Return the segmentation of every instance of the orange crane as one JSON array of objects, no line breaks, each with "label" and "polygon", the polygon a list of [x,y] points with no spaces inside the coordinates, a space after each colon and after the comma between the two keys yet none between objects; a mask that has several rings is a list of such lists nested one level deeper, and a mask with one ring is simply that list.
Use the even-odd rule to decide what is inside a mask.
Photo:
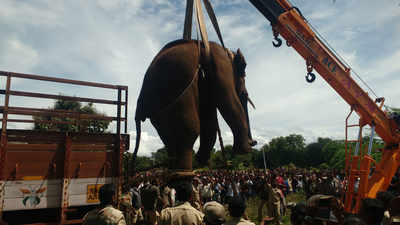
[{"label": "orange crane", "polygon": [[[292,47],[305,59],[307,72],[306,79],[310,83],[315,80],[315,76],[312,70],[316,70],[326,81],[351,107],[351,111],[346,120],[346,165],[345,170],[348,183],[343,198],[346,212],[356,213],[360,206],[360,201],[364,198],[375,198],[377,192],[387,189],[400,164],[400,137],[399,126],[389,113],[383,110],[384,98],[380,98],[372,99],[357,83],[352,76],[351,69],[323,40],[307,21],[297,7],[292,6],[288,0],[249,0],[271,23],[274,39],[273,46],[278,47],[283,43],[279,36],[280,35],[286,40],[286,44]],[[382,150],[382,157],[380,162],[376,162],[371,156],[372,145],[373,137],[375,132],[380,136],[385,143],[385,147]],[[362,150],[362,128],[368,124],[371,128],[370,142],[367,149]],[[359,136],[357,140],[352,141],[348,139],[348,129],[355,126],[359,127]],[[354,110],[359,116],[359,123],[350,125],[348,123],[349,118]],[[356,142],[355,148],[350,148],[350,142]],[[358,189],[354,186],[358,182]]]}]

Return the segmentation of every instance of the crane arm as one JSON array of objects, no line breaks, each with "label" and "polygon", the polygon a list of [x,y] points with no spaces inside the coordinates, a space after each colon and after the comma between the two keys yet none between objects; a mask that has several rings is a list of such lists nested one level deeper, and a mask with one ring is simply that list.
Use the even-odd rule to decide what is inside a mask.
[{"label": "crane arm", "polygon": [[383,99],[379,98],[374,101],[369,97],[368,93],[363,90],[351,76],[350,68],[343,63],[335,54],[332,50],[327,47],[311,28],[299,10],[291,5],[287,0],[249,0],[271,23],[276,41],[279,34],[286,40],[288,45],[294,48],[306,61],[307,70],[311,76],[315,76],[311,72],[315,69],[342,98],[357,112],[361,119],[362,123],[370,125],[375,125],[377,134],[384,140],[387,145],[396,148],[400,140],[400,136],[397,132],[398,128],[397,124],[381,109],[382,105],[378,107],[377,103]]},{"label": "crane arm", "polygon": [[[384,98],[371,99],[367,92],[364,91],[351,76],[351,69],[322,41],[303,16],[298,8],[294,7],[286,0],[249,0],[271,23],[274,37],[277,42],[273,42],[275,47],[279,47],[283,42],[277,37],[280,35],[286,40],[286,44],[294,48],[306,61],[307,75],[306,77],[308,82],[312,82],[316,76],[311,72],[315,69],[328,83],[351,107],[359,115],[360,119],[359,124],[360,128],[368,124],[372,127],[385,143],[385,147],[382,151],[382,158],[380,162],[376,163],[371,156],[361,153],[358,155],[351,156],[351,151],[348,153],[346,148],[346,170],[348,183],[345,198],[345,208],[347,212],[356,213],[359,207],[361,199],[369,197],[374,198],[377,192],[387,189],[395,172],[400,165],[400,141],[399,124],[385,112],[382,109]],[[354,190],[356,178],[360,178],[358,191]],[[371,168],[375,168],[371,178],[370,175]],[[361,138],[357,141],[361,143]],[[354,207],[354,199],[356,203]]]}]

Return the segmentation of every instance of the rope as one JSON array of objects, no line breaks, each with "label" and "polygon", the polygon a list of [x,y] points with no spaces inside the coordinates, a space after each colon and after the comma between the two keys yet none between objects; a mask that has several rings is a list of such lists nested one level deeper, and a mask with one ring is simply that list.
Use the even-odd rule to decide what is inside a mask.
[{"label": "rope", "polygon": [[195,6],[197,18],[198,26],[199,26],[200,34],[202,38],[205,50],[205,57],[208,62],[210,58],[210,49],[207,32],[204,22],[204,17],[202,12],[202,8],[200,0],[195,0]]},{"label": "rope", "polygon": [[225,163],[225,165],[227,165],[227,161],[226,157],[225,152],[223,141],[220,129],[218,121],[218,114],[217,117],[217,122],[216,120],[217,126],[217,132],[220,145],[222,156]]},{"label": "rope", "polygon": [[225,48],[225,47],[220,30],[217,19],[215,15],[214,11],[211,4],[210,4],[209,0],[203,0],[203,2],[206,8],[208,14],[216,32],[223,48]]},{"label": "rope", "polygon": [[[187,4],[185,17],[184,30],[183,38],[187,40],[191,39],[192,18],[193,10],[193,3],[195,3],[196,16],[197,20],[196,19],[197,24],[196,28],[198,51],[199,49],[199,55],[201,55],[201,48],[199,36],[199,31],[204,44],[205,52],[205,58],[208,64],[210,60],[210,48],[206,28],[204,23],[204,19],[200,0],[187,0]],[[220,29],[213,9],[211,4],[210,4],[209,0],[203,0],[204,5],[219,39],[220,43],[229,57],[229,51],[225,47]],[[227,165],[226,156],[224,150],[224,146],[221,133],[218,122],[218,115],[217,118],[217,132],[222,153],[223,159]],[[163,111],[167,109],[172,105],[176,103],[179,99],[191,85],[194,79],[193,79],[191,83],[183,93],[172,103],[162,110]],[[198,69],[196,73],[195,78],[198,74]],[[233,64],[233,60],[230,56],[231,61]]]},{"label": "rope", "polygon": [[173,101],[165,107],[158,112],[153,115],[156,116],[157,116],[166,111],[171,107],[177,103],[180,99],[187,91],[187,90],[191,87],[198,76],[199,70],[201,69],[201,65],[199,64],[193,77],[193,78],[189,84],[179,96]]}]

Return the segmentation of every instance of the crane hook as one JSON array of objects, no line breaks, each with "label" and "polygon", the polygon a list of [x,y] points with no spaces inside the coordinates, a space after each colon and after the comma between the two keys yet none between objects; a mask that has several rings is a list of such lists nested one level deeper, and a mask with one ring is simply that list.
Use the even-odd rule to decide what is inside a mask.
[{"label": "crane hook", "polygon": [[277,43],[273,41],[272,42],[274,47],[280,47],[282,44],[282,40],[280,38],[276,37],[273,39],[278,42]]},{"label": "crane hook", "polygon": [[316,77],[314,73],[310,72],[308,72],[306,76],[306,81],[309,83],[311,83],[315,81]]}]

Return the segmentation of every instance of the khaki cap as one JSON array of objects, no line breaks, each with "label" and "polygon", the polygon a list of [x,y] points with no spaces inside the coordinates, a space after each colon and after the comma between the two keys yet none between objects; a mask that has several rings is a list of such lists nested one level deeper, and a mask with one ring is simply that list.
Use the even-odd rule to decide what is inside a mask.
[{"label": "khaki cap", "polygon": [[225,217],[226,215],[224,206],[219,203],[215,201],[211,201],[206,203],[203,208],[204,210],[205,217],[205,221],[206,221],[211,224],[221,224],[225,222]]}]

